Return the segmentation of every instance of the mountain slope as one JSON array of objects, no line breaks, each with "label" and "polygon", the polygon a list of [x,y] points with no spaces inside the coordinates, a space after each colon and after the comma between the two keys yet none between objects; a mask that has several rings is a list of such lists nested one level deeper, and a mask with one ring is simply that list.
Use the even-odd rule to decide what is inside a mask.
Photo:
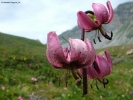
[{"label": "mountain slope", "polygon": [[15,36],[7,34],[1,33],[0,31],[0,44],[3,45],[11,45],[12,44],[13,45],[18,44],[22,44],[36,46],[43,46],[43,44],[42,44],[38,41],[30,39],[29,39],[22,37]]},{"label": "mountain slope", "polygon": [[[127,2],[129,3],[120,4],[114,11],[114,17],[111,23],[103,25],[104,28],[110,32],[112,31],[114,33],[113,35],[113,39],[111,41],[107,40],[102,36],[100,36],[102,41],[102,42],[99,43],[98,39],[96,39],[96,44],[93,46],[97,49],[106,47],[110,46],[123,45],[129,44],[133,44],[133,19],[132,21],[133,17],[133,2]],[[59,37],[61,41],[61,42],[63,45],[64,46],[68,45],[65,40],[64,41],[62,37],[66,38],[67,40],[69,37],[74,38],[79,38],[80,40],[81,34],[81,30],[77,27],[79,26],[75,26],[73,29],[63,32]],[[86,33],[86,38],[89,38],[93,43],[93,40],[95,36],[95,31],[91,31],[93,32]],[[107,34],[110,35],[110,33]]]}]

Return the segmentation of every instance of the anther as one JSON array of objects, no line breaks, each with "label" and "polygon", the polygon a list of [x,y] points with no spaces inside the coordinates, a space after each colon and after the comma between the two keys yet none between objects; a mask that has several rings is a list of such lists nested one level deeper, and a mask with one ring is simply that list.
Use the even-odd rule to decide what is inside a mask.
[{"label": "anther", "polygon": [[100,43],[101,41],[99,31],[98,29],[97,33],[98,31],[98,37],[97,37],[99,41]]},{"label": "anther", "polygon": [[104,37],[107,39],[111,40],[113,38],[111,37],[110,37],[105,33]]},{"label": "anther", "polygon": [[109,82],[106,78],[106,82],[104,78],[103,80],[98,79],[98,81],[104,85],[104,89],[105,87]]},{"label": "anther", "polygon": [[93,41],[96,45],[95,39],[93,39]]},{"label": "anther", "polygon": [[113,36],[113,32],[111,30],[111,39]]},{"label": "anther", "polygon": [[101,41],[101,40],[99,36],[97,37],[99,41],[100,43]]},{"label": "anther", "polygon": [[103,79],[103,83],[106,84],[110,83],[109,82],[109,80],[107,78],[105,82],[105,79]]}]

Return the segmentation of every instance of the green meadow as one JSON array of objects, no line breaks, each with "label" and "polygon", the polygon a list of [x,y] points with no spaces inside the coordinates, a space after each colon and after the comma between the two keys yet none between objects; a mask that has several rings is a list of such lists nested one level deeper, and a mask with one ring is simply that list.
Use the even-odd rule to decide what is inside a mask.
[{"label": "green meadow", "polygon": [[[71,74],[69,76],[68,85],[69,86],[65,87],[65,81],[63,78],[60,82],[60,87],[58,80],[62,78],[64,74],[68,71],[64,70],[57,70],[53,68],[47,60],[46,55],[46,45],[41,44],[39,41],[24,38],[0,33],[0,100],[18,100],[18,96],[20,96],[25,100],[132,100],[133,98],[133,53],[128,55],[126,54],[129,50],[133,49],[133,45],[125,45],[105,48],[103,49],[96,50],[97,53],[103,53],[104,50],[108,50],[110,52],[113,62],[113,69],[110,75],[106,77],[105,78],[109,80],[109,84],[104,88],[102,84],[98,82],[98,85],[99,89],[97,89],[95,80],[88,80],[88,89],[89,93],[83,98],[82,97],[82,85],[76,85],[76,83],[74,79]],[[37,79],[36,81],[31,80],[33,77]],[[4,88],[6,89],[2,89],[2,86],[6,87]],[[90,87],[90,82],[92,85],[92,87]]]}]

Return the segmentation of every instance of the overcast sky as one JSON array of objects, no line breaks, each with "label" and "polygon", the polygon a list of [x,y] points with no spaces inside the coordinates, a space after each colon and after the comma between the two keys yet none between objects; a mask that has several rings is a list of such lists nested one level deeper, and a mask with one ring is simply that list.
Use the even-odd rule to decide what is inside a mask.
[{"label": "overcast sky", "polygon": [[[75,26],[77,25],[77,15],[76,15],[79,10],[85,11],[88,10],[92,10],[92,3],[101,3],[105,5],[106,7],[106,4],[107,0],[34,0],[2,0],[4,1],[0,1],[0,32],[11,34],[18,36],[20,36],[32,39],[39,39],[42,43],[46,43],[47,35],[48,32],[51,31],[56,31],[58,35],[67,30],[71,29]],[[114,9],[115,8],[120,4],[129,1],[133,1],[133,0],[110,0]],[[3,3],[6,2],[10,2],[12,1],[12,3]],[[19,3],[14,3],[17,2]]]}]

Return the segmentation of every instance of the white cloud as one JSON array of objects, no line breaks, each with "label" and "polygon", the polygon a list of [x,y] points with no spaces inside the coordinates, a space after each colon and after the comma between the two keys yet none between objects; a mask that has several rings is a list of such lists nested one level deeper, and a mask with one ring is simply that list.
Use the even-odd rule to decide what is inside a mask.
[{"label": "white cloud", "polygon": [[[68,1],[62,0],[49,0],[45,1],[41,0],[40,1],[26,0],[20,0],[18,4],[14,4],[10,3],[9,4],[1,3],[0,6],[0,31],[6,33],[29,38],[42,40],[41,41],[41,42],[46,43],[46,41],[47,33],[50,31],[56,31],[58,35],[59,34],[69,29],[70,29],[76,25],[77,25],[77,14],[76,16],[77,11],[81,10],[85,11],[86,10],[92,9],[91,4],[94,2],[99,3],[103,3],[105,6],[107,0],[83,0],[66,0]],[[114,0],[110,0],[113,6],[113,8],[115,7],[122,2],[127,1],[125,0],[118,1]],[[14,1],[16,0],[11,0]]]}]

